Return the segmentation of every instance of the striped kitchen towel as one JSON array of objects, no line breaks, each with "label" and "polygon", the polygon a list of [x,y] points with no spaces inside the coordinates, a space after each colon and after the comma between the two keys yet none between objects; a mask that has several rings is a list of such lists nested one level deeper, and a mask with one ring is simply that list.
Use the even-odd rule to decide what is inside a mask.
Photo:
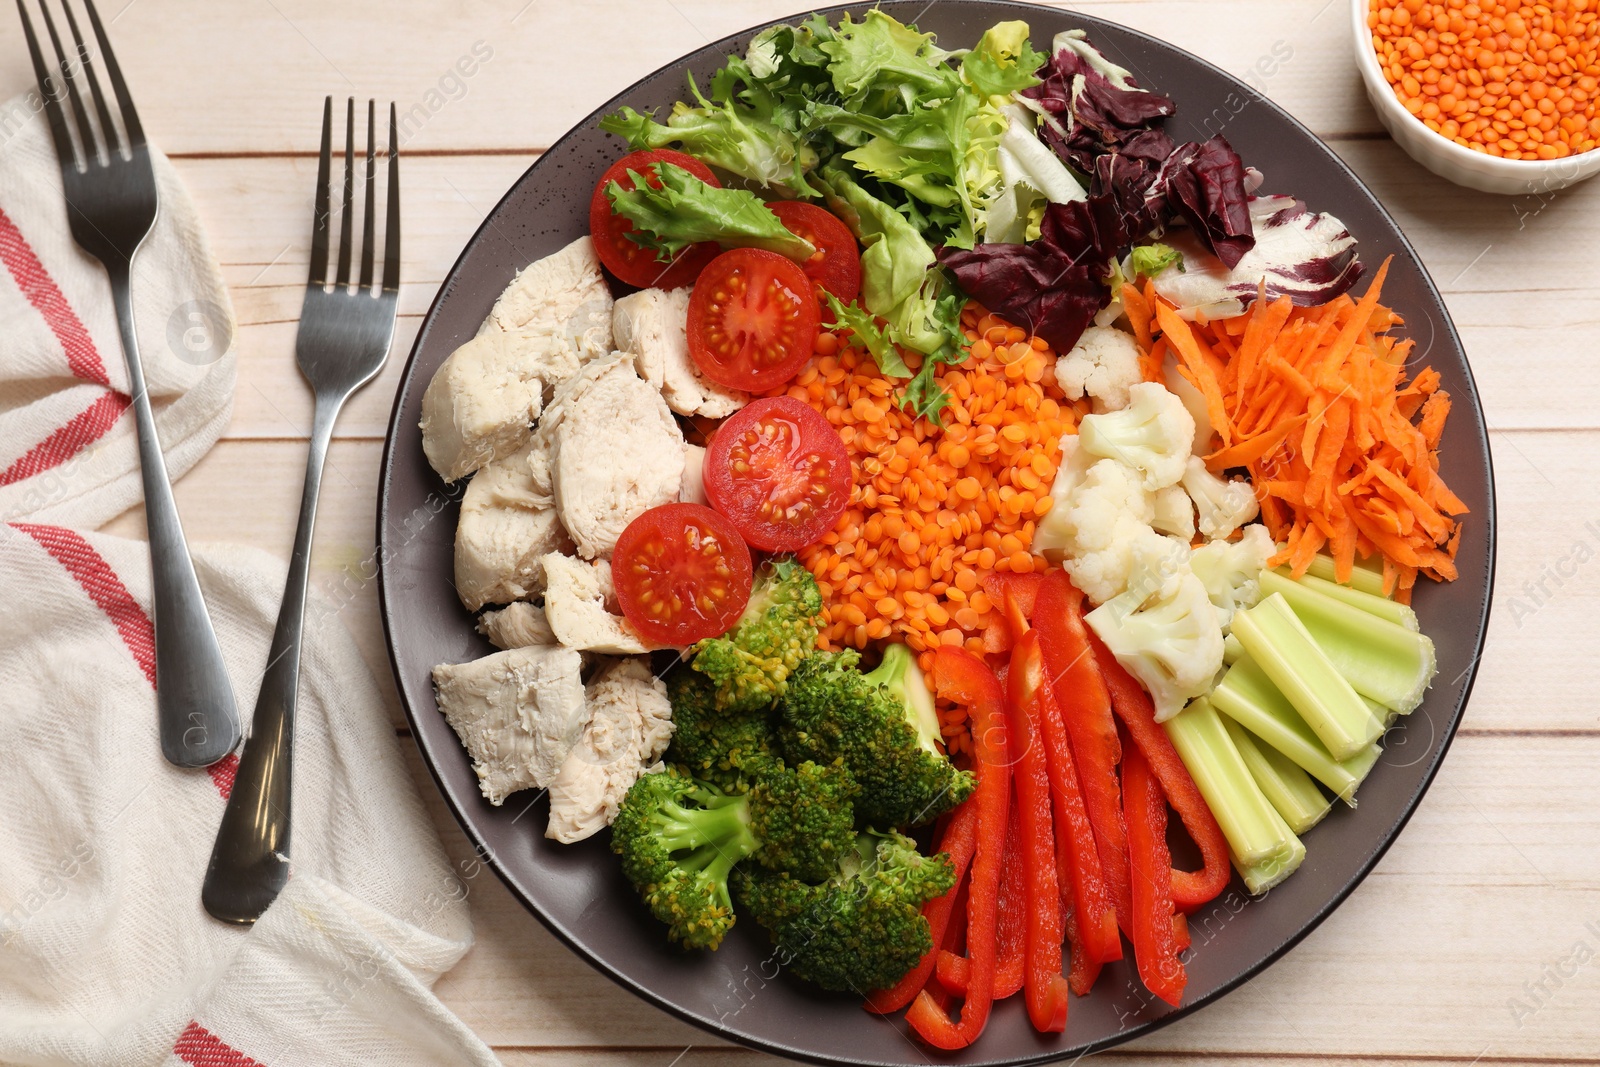
[{"label": "striped kitchen towel", "polygon": [[[0,106],[0,754],[0,1063],[55,1067],[493,1066],[494,1055],[432,995],[432,986],[472,945],[463,883],[445,855],[409,775],[374,679],[336,613],[315,597],[308,613],[298,710],[292,874],[286,890],[253,928],[224,925],[204,914],[199,891],[237,758],[192,771],[165,763],[157,740],[150,576],[145,544],[89,531],[141,500],[124,364],[103,272],[70,239],[57,165],[41,118],[26,96]],[[174,477],[194,466],[228,424],[234,381],[229,302],[189,201],[166,159],[156,155],[161,217],[134,264],[137,322],[160,433]],[[285,577],[285,565],[254,549],[196,546],[196,568],[242,710],[253,708]]]}]

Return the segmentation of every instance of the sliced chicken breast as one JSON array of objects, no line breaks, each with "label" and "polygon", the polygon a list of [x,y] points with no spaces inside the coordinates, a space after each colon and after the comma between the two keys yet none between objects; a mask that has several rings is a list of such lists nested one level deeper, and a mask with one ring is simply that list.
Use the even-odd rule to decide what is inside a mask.
[{"label": "sliced chicken breast", "polygon": [[550,390],[575,374],[584,362],[611,351],[611,297],[590,240],[585,237],[522,270],[501,295],[475,337],[458,348],[437,370],[422,400],[423,449],[433,468],[448,482],[457,481],[490,462],[514,452],[526,443]]},{"label": "sliced chicken breast", "polygon": [[558,423],[551,435],[550,481],[558,514],[583,558],[609,557],[622,531],[634,519],[652,507],[678,500],[685,460],[682,434],[659,393],[635,374],[633,356],[619,355],[592,376],[584,375],[585,386],[564,399]]},{"label": "sliced chicken breast", "polygon": [[439,665],[432,670],[438,706],[470,754],[483,794],[498,807],[511,792],[548,785],[579,738],[588,718],[579,652],[555,646],[539,646],[503,651],[468,663]]},{"label": "sliced chicken breast", "polygon": [[506,604],[536,596],[544,589],[545,581],[540,559],[547,553],[571,550],[571,543],[550,500],[534,492],[529,466],[530,453],[538,447],[537,442],[527,442],[520,451],[485,466],[473,476],[463,497],[455,540],[454,558],[456,587],[463,604],[473,612],[488,604]]},{"label": "sliced chicken breast", "polygon": [[661,770],[660,760],[672,737],[671,704],[664,684],[652,674],[647,656],[618,660],[600,670],[586,688],[587,724],[549,785],[550,810],[546,836],[565,844],[585,839],[612,822],[627,791],[641,774]]},{"label": "sliced chicken breast", "polygon": [[723,418],[748,403],[749,394],[725,388],[702,378],[689,352],[686,326],[691,287],[670,290],[646,289],[617,300],[612,309],[613,343],[617,349],[635,355],[641,376],[659,389],[669,408],[680,414]]}]

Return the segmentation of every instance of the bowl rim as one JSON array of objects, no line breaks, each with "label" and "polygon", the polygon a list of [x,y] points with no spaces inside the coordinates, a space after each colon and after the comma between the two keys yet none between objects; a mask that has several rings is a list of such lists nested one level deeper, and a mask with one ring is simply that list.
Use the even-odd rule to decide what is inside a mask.
[{"label": "bowl rim", "polygon": [[[1579,180],[1587,167],[1600,167],[1600,147],[1552,160],[1518,160],[1495,156],[1464,147],[1432,129],[1401,105],[1380,66],[1367,20],[1373,0],[1351,0],[1352,32],[1358,66],[1375,109],[1393,116],[1397,121],[1414,124],[1416,132],[1426,135],[1429,151],[1437,150],[1453,162],[1464,167],[1527,179],[1552,176],[1569,181]],[[1394,139],[1410,152],[1402,136],[1396,135]]]}]

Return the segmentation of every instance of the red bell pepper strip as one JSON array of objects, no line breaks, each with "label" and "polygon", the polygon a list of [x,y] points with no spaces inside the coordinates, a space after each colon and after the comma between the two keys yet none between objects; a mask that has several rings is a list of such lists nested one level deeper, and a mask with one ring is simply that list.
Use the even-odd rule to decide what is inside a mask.
[{"label": "red bell pepper strip", "polygon": [[1013,776],[1013,794],[1008,809],[1008,824],[1002,859],[1002,870],[998,900],[996,980],[993,996],[996,1001],[1005,999],[1022,990],[1024,983],[1029,921],[1029,901],[1026,888],[1027,872],[1023,852],[1023,842]]},{"label": "red bell pepper strip", "polygon": [[996,607],[1003,606],[1008,598],[1013,599],[1023,617],[1031,617],[1044,576],[1038,572],[1022,573],[991,571],[981,579],[981,585]]},{"label": "red bell pepper strip", "polygon": [[1080,928],[1073,909],[1068,909],[1065,926],[1070,959],[1068,974],[1069,989],[1078,996],[1087,995],[1092,989],[1102,968],[1102,964],[1094,960],[1089,952],[1084,949],[1079,932]]},{"label": "red bell pepper strip", "polygon": [[1177,1007],[1187,980],[1175,932],[1171,858],[1166,842],[1167,803],[1143,753],[1136,744],[1128,746],[1123,759],[1123,795],[1132,877],[1133,928],[1132,935],[1137,970],[1148,991]]},{"label": "red bell pepper strip", "polygon": [[1063,905],[1070,906],[1074,918],[1069,931],[1075,936],[1075,951],[1088,957],[1081,966],[1074,958],[1074,970],[1087,975],[1087,964],[1099,965],[1122,957],[1122,945],[1110,892],[1105,878],[1063,719],[1050,686],[1041,688],[1041,733],[1051,779],[1055,829]]},{"label": "red bell pepper strip", "polygon": [[868,994],[864,1006],[867,1011],[878,1014],[890,1014],[908,1005],[924,987],[933,973],[940,948],[945,944],[947,931],[953,928],[952,917],[976,849],[978,826],[978,808],[968,800],[957,808],[951,815],[936,850],[949,853],[955,873],[955,881],[950,891],[923,905],[923,914],[929,924],[933,948],[894,986]]},{"label": "red bell pepper strip", "polygon": [[992,1007],[996,965],[998,894],[1009,797],[1010,774],[1003,691],[993,672],[977,657],[953,646],[941,646],[935,654],[933,675],[937,694],[969,708],[977,787],[966,803],[974,804],[978,811],[977,843],[968,886],[968,924],[967,943],[970,966],[967,991],[958,1022],[952,1021],[925,988],[907,1011],[907,1023],[929,1044],[942,1049],[964,1048],[976,1041],[986,1026]]},{"label": "red bell pepper strip", "polygon": [[[965,956],[959,954],[964,948],[967,905],[967,884],[964,879],[959,887],[954,909],[950,914],[942,948],[938,951],[938,962],[934,970],[934,978],[925,985],[940,1010],[948,1012],[949,1006],[954,999],[965,995],[967,960]],[[959,962],[959,985],[949,984],[945,981],[945,968],[951,966],[946,959]]]},{"label": "red bell pepper strip", "polygon": [[[1028,1014],[1036,1030],[1047,1033],[1065,1030],[1069,999],[1068,985],[1062,973],[1062,891],[1059,883],[1048,760],[1039,720],[1045,684],[1044,667],[1037,634],[1028,629],[1015,642],[1008,677],[1007,725],[1014,761],[1012,779],[1021,857],[1025,875],[1027,919],[1025,990]],[[1017,614],[1015,600],[1007,594],[1008,613]]]},{"label": "red bell pepper strip", "polygon": [[1227,842],[1216,819],[1163,728],[1155,721],[1153,704],[1148,694],[1096,637],[1091,640],[1117,716],[1123,721],[1133,742],[1142,752],[1164,793],[1201,853],[1203,868],[1195,872],[1175,870],[1172,875],[1172,895],[1178,907],[1187,914],[1220,895],[1232,876]]},{"label": "red bell pepper strip", "polygon": [[1130,931],[1131,911],[1126,839],[1116,769],[1122,754],[1109,694],[1091,646],[1081,612],[1082,594],[1073,586],[1065,572],[1057,568],[1047,573],[1041,582],[1031,618],[1039,636],[1048,676],[1069,737],[1086,811],[1093,830],[1102,869],[1119,927]]}]

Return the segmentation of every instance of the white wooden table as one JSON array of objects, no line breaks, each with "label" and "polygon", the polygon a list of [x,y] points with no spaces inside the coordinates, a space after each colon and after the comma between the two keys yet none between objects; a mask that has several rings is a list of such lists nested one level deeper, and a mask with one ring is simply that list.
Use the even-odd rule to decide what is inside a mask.
[{"label": "white wooden table", "polygon": [[[1470,710],[1442,772],[1402,838],[1343,907],[1287,957],[1219,1004],[1105,1057],[1135,1065],[1173,1059],[1207,1064],[1600,1063],[1600,678],[1593,666],[1600,621],[1600,182],[1552,196],[1511,200],[1456,189],[1422,170],[1390,143],[1361,94],[1340,0],[1090,0],[1075,6],[1164,37],[1237,74],[1277,67],[1254,82],[1328,141],[1393,211],[1444,292],[1472,360],[1492,432],[1500,510],[1499,584],[1488,648]],[[348,407],[331,453],[314,563],[315,579],[350,601],[341,616],[362,645],[402,732],[368,571],[381,441],[397,377],[420,320],[449,264],[499,196],[554,138],[621,87],[684,52],[755,22],[799,12],[792,0],[460,0],[430,4],[420,0],[100,0],[148,132],[172,157],[196,201],[238,312],[239,383],[230,431],[176,491],[191,539],[243,542],[288,554],[311,409],[292,357],[306,259],[322,94],[393,99],[416,117],[405,143],[404,281],[395,351],[383,376]],[[510,1064],[746,1065],[770,1058],[728,1046],[628,995],[561,946],[480,866],[409,745],[416,779],[469,886],[478,946],[438,987],[440,995]],[[0,100],[32,82],[14,19],[1,14]],[[139,536],[142,516],[129,512],[107,528]]]}]

